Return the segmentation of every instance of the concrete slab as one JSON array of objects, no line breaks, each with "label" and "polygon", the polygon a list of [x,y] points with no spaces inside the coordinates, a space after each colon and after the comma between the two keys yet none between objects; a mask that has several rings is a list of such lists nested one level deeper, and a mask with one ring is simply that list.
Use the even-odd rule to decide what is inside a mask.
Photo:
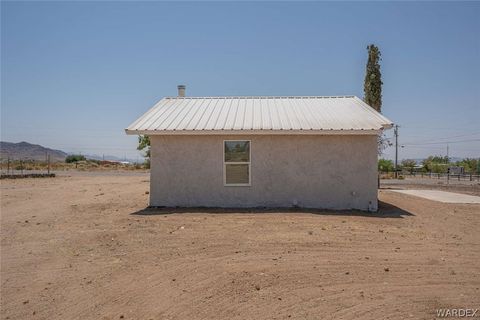
[{"label": "concrete slab", "polygon": [[480,204],[480,196],[475,196],[443,191],[435,190],[415,190],[411,189],[409,190],[388,190],[392,191],[410,195],[444,203],[453,203],[474,204]]}]

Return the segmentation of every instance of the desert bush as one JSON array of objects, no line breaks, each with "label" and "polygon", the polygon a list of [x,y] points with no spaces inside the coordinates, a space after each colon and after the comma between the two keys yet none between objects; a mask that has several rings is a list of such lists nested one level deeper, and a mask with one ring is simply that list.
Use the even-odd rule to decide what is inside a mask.
[{"label": "desert bush", "polygon": [[66,157],[65,162],[67,163],[71,163],[80,161],[84,161],[86,160],[85,156],[81,155],[70,155]]},{"label": "desert bush", "polygon": [[99,167],[99,163],[94,161],[90,161],[89,159],[88,164],[91,168],[92,167],[96,168]]}]

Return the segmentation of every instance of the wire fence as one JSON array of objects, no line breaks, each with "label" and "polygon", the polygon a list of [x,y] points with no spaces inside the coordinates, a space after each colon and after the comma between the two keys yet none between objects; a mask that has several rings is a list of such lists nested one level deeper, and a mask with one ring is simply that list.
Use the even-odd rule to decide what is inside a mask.
[{"label": "wire fence", "polygon": [[[404,178],[423,178],[430,179],[445,180],[450,181],[448,180],[467,181],[480,181],[480,174],[470,173],[455,174],[451,173],[444,173],[422,172],[398,172],[398,176],[402,176]],[[389,176],[389,175],[393,176],[395,174],[392,172],[380,172],[380,175]]]},{"label": "wire fence", "polygon": [[50,155],[46,155],[46,160],[42,161],[31,159],[24,158],[22,159],[17,159],[8,157],[4,159],[0,159],[0,172],[3,178],[14,175],[19,176],[28,176],[37,177],[41,175],[52,176],[52,163],[50,159]]},{"label": "wire fence", "polygon": [[428,178],[442,180],[448,180],[469,181],[480,181],[480,175],[471,173],[456,174],[448,173],[433,173],[431,172],[427,173],[417,172],[413,172],[411,173],[402,173],[403,176],[416,178],[417,177],[424,178]]},{"label": "wire fence", "polygon": [[56,159],[52,160],[48,154],[44,160],[42,160],[23,158],[0,158],[0,177],[3,179],[7,178],[38,177],[54,177],[56,172],[60,172],[73,170],[78,171],[85,171],[126,170],[130,171],[137,170],[148,170],[147,163],[132,163],[116,161],[102,160],[94,160],[90,159],[82,161],[77,161],[69,163]]}]

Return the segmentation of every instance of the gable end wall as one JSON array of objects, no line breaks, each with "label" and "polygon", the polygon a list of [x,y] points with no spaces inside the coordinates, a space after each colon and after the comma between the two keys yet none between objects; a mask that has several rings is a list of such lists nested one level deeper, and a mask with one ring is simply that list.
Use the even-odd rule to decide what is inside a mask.
[{"label": "gable end wall", "polygon": [[[221,207],[291,207],[295,203],[302,207],[312,208],[377,210],[377,135],[246,135],[238,136],[200,135],[194,136],[182,135],[158,136],[151,136],[151,183],[150,206]],[[241,187],[224,186],[223,175],[223,140],[251,140],[251,186]]]}]

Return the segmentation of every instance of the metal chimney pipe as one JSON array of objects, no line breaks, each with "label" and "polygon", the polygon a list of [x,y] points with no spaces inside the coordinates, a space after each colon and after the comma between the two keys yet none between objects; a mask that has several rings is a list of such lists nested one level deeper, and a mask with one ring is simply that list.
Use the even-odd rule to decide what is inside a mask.
[{"label": "metal chimney pipe", "polygon": [[179,85],[177,86],[178,90],[178,97],[185,97],[185,92],[186,86],[184,85]]}]

